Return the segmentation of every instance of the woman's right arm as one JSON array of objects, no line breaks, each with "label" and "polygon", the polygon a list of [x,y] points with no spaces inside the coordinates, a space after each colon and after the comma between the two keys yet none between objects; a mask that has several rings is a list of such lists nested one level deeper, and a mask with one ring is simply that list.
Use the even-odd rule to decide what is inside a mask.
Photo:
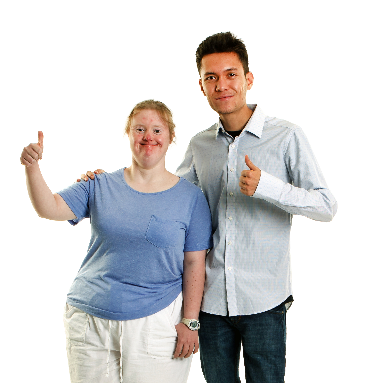
[{"label": "woman's right arm", "polygon": [[39,167],[38,160],[42,158],[43,148],[43,133],[38,131],[38,143],[31,144],[24,148],[21,155],[21,164],[25,165],[26,181],[29,196],[35,210],[40,217],[52,220],[61,221],[75,219],[76,217],[64,200],[59,194],[53,194],[47,185],[42,175]]}]

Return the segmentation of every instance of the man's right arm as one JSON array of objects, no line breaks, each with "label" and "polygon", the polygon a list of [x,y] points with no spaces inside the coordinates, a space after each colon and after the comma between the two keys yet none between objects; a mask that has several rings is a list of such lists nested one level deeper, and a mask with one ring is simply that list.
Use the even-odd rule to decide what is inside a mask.
[{"label": "man's right arm", "polygon": [[79,181],[83,180],[87,182],[89,178],[92,180],[94,179],[96,174],[100,174],[105,173],[105,171],[101,169],[96,169],[94,172],[88,171],[87,170],[86,174],[82,174],[80,179],[77,179],[77,182],[81,182]]},{"label": "man's right arm", "polygon": [[[187,155],[187,151],[184,159],[177,169],[175,174],[186,179],[192,183],[198,185],[198,179],[191,160],[192,160],[192,156]],[[75,181],[79,182],[83,181],[87,182],[90,178],[92,181],[95,177],[95,175],[105,173],[105,170],[99,169],[97,169],[93,172],[88,170],[85,174],[81,174],[81,178],[79,178]]]},{"label": "man's right arm", "polygon": [[[191,142],[190,142],[182,162],[178,167],[175,173],[176,175],[184,178],[195,185],[199,186],[199,181],[195,170],[194,163],[193,152]],[[95,177],[95,175],[105,173],[105,171],[101,169],[98,169],[93,172],[87,170],[86,174],[82,174],[80,179],[77,179],[77,182],[84,181],[88,181],[89,178],[93,180]]]},{"label": "man's right arm", "polygon": [[190,182],[198,186],[199,186],[199,181],[196,172],[194,164],[193,152],[191,142],[190,142],[182,162],[177,169],[175,174],[186,179]]}]

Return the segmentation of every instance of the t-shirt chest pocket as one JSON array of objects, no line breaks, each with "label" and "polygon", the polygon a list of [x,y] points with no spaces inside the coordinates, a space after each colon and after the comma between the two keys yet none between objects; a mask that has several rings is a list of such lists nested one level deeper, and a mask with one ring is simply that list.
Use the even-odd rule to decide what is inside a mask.
[{"label": "t-shirt chest pocket", "polygon": [[159,248],[169,248],[184,244],[186,226],[183,223],[165,219],[160,218],[156,216],[152,215],[147,228],[146,235],[145,235],[148,242]]}]

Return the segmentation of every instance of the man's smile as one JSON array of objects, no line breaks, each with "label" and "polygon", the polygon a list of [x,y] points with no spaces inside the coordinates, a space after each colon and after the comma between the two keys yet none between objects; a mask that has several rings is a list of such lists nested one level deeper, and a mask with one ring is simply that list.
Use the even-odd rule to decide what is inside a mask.
[{"label": "man's smile", "polygon": [[224,101],[229,99],[233,97],[233,95],[226,95],[218,97],[215,99],[219,101]]}]

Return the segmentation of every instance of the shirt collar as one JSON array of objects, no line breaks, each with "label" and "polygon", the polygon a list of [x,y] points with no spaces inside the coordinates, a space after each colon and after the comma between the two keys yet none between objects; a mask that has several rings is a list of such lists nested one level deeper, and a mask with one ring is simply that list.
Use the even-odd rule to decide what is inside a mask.
[{"label": "shirt collar", "polygon": [[[259,138],[261,138],[263,130],[263,128],[265,120],[265,116],[261,109],[256,105],[258,104],[247,104],[247,105],[253,112],[253,113],[243,130],[254,135]],[[220,119],[217,125],[217,137],[220,130],[223,133],[225,133],[221,120]]]}]

